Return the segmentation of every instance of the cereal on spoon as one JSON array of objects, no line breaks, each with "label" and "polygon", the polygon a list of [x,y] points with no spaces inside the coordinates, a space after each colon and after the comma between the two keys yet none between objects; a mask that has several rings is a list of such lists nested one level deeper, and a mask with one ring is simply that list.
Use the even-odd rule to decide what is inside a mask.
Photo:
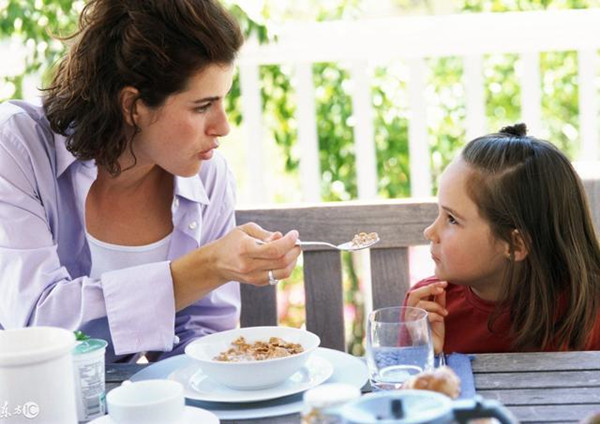
[{"label": "cereal on spoon", "polygon": [[360,248],[361,247],[372,244],[374,242],[378,241],[379,239],[378,233],[374,232],[367,233],[365,232],[360,232],[354,236],[351,243],[352,247]]}]

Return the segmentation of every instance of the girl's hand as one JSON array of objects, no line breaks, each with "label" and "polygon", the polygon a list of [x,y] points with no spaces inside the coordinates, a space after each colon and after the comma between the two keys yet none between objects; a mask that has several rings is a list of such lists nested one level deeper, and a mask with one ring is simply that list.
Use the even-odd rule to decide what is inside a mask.
[{"label": "girl's hand", "polygon": [[445,334],[445,326],[444,319],[448,314],[446,307],[446,295],[445,288],[448,286],[446,281],[434,283],[417,289],[409,293],[405,306],[417,307],[427,311],[432,332],[433,344],[435,354],[439,354],[443,349]]}]

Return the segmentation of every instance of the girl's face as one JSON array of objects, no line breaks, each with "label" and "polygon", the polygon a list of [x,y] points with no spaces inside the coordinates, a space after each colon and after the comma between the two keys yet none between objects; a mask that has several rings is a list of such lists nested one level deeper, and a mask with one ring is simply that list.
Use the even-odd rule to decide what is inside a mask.
[{"label": "girl's face", "polygon": [[457,159],[448,166],[441,176],[438,193],[438,217],[423,233],[430,242],[431,254],[435,264],[435,275],[441,280],[471,287],[481,298],[492,301],[497,299],[500,285],[504,271],[509,262],[509,245],[505,241],[496,239],[492,234],[489,223],[480,216],[478,208],[467,193],[467,182],[472,170],[462,159]]},{"label": "girl's face", "polygon": [[211,159],[215,150],[219,145],[219,138],[228,134],[230,129],[224,106],[224,99],[232,85],[233,66],[212,64],[191,77],[185,90],[169,96],[161,107],[153,109],[146,106],[140,100],[136,105],[136,121],[141,131],[134,137],[133,148],[139,165],[157,165],[172,174],[185,177],[189,177],[197,174],[203,161]]}]

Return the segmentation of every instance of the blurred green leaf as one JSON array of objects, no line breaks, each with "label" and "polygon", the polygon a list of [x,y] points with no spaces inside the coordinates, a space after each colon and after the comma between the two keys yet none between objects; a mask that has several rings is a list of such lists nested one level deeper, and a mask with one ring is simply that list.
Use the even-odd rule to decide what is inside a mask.
[{"label": "blurred green leaf", "polygon": [[90,339],[90,336],[79,330],[74,331],[74,332],[76,339],[76,341],[84,341]]}]

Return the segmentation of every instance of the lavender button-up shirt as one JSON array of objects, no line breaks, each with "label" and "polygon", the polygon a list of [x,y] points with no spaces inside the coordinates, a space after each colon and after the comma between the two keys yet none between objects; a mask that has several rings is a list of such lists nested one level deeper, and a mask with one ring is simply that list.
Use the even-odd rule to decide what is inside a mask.
[{"label": "lavender button-up shirt", "polygon": [[103,273],[98,279],[90,278],[91,258],[85,235],[85,201],[91,185],[98,175],[94,161],[81,162],[65,149],[65,138],[52,132],[41,107],[15,101],[0,105],[0,329],[47,325],[81,330],[93,337],[109,340],[106,358],[108,362],[134,360],[138,352],[157,351],[153,359],[180,353],[188,342],[203,335],[236,327],[239,318],[240,300],[238,282],[230,282],[213,291],[196,303],[176,313],[169,261],[223,236],[234,227],[235,186],[233,177],[223,157],[217,153],[210,161],[203,162],[199,175],[191,178],[175,177],[172,217],[174,229],[167,260]]}]

